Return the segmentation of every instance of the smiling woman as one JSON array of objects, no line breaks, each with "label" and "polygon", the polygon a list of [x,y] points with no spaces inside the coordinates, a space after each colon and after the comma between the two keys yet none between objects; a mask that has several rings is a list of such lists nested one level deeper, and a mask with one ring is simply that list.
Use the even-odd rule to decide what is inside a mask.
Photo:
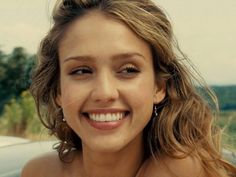
[{"label": "smiling woman", "polygon": [[193,78],[188,69],[177,56],[171,25],[162,10],[150,0],[59,0],[55,7],[53,16],[54,25],[42,42],[38,55],[39,62],[33,77],[31,90],[36,102],[40,118],[44,124],[61,142],[56,148],[59,153],[59,158],[54,154],[47,154],[32,160],[25,167],[22,173],[23,177],[34,176],[51,177],[55,176],[104,177],[149,177],[170,177],[174,176],[185,177],[226,177],[235,176],[236,169],[222,158],[216,139],[217,132],[212,124],[214,117],[209,107],[198,94],[193,84]]},{"label": "smiling woman", "polygon": [[[60,78],[60,93],[57,97],[57,104],[63,108],[63,113],[67,123],[79,136],[84,144],[89,148],[88,154],[92,154],[91,150],[99,152],[116,152],[125,147],[130,151],[139,144],[142,136],[142,131],[147,124],[151,116],[154,103],[159,103],[165,97],[164,87],[155,85],[154,73],[152,61],[152,56],[150,48],[147,42],[139,38],[123,23],[110,17],[95,9],[90,11],[78,20],[77,20],[66,29],[64,38],[59,42]],[[72,56],[79,56],[74,60],[67,60]],[[144,105],[142,100],[146,100]]]}]

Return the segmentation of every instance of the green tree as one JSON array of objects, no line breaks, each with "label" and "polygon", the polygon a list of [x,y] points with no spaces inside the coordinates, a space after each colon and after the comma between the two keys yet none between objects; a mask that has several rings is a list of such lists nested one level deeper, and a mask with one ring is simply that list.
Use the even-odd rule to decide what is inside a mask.
[{"label": "green tree", "polygon": [[236,86],[213,86],[213,90],[214,90],[219,100],[219,105],[221,110],[236,110]]},{"label": "green tree", "polygon": [[0,50],[0,114],[2,109],[2,108],[6,101],[5,96],[6,98],[5,93],[6,95],[5,91],[4,82],[3,84],[4,79],[6,76],[6,64],[5,62],[6,56],[3,52],[3,51]]},{"label": "green tree", "polygon": [[21,95],[18,100],[14,99],[15,98],[11,99],[9,103],[5,105],[2,117],[2,119],[0,119],[0,125],[1,133],[8,134],[6,135],[20,136],[24,136],[28,134],[36,134],[42,130],[42,126],[37,116],[33,98],[32,97],[29,93],[28,91],[23,91]]},{"label": "green tree", "polygon": [[32,69],[34,65],[35,57],[35,55],[28,55],[22,47],[17,47],[8,55],[6,55],[2,52],[0,52],[0,114],[2,111],[4,106],[7,102],[13,98],[17,99],[23,91],[27,90],[30,84],[30,74]]}]

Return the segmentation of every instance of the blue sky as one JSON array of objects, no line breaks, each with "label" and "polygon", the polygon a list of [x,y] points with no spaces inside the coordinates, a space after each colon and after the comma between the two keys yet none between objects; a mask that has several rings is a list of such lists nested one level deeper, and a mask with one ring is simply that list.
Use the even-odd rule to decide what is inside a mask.
[{"label": "blue sky", "polygon": [[[173,24],[175,34],[183,51],[185,52],[209,84],[227,85],[228,84],[236,84],[236,19],[236,0],[200,0],[196,1],[192,0],[155,0],[159,5],[163,7],[168,14]],[[4,1],[2,0],[0,8],[0,20],[1,24],[0,33],[0,49],[8,53],[16,46],[22,46],[30,53],[35,53],[41,38],[44,36],[50,27],[50,12],[55,1],[56,0],[39,0],[35,1],[29,0],[12,0]]]}]

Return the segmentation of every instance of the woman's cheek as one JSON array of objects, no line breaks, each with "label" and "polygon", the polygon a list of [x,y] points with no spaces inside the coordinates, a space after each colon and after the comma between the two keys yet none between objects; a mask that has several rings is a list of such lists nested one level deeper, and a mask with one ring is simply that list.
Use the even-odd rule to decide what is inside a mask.
[{"label": "woman's cheek", "polygon": [[81,96],[85,95],[80,93],[84,91],[83,87],[81,87],[81,84],[80,84],[75,81],[68,79],[64,79],[63,81],[62,79],[61,86],[61,91],[62,99],[64,100],[64,104],[68,104],[70,103],[77,102],[80,98],[81,100]]},{"label": "woman's cheek", "polygon": [[123,92],[124,92],[129,95],[130,98],[136,102],[139,103],[143,104],[143,102],[145,102],[149,99],[153,100],[154,92],[154,85],[149,82],[142,81],[135,84],[130,84],[130,85],[123,88]]}]

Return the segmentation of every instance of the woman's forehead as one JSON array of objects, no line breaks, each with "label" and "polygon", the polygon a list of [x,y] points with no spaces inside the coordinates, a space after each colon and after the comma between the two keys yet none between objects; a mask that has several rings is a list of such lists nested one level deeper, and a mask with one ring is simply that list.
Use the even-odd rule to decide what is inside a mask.
[{"label": "woman's forehead", "polygon": [[145,54],[143,55],[149,55],[150,51],[150,48],[148,43],[142,39],[135,33],[123,22],[106,16],[102,13],[95,11],[75,20],[70,26],[65,33],[59,45],[59,58],[64,59],[80,53],[80,55],[92,55],[96,56],[103,55],[113,55],[119,53],[131,53],[140,52]]}]

